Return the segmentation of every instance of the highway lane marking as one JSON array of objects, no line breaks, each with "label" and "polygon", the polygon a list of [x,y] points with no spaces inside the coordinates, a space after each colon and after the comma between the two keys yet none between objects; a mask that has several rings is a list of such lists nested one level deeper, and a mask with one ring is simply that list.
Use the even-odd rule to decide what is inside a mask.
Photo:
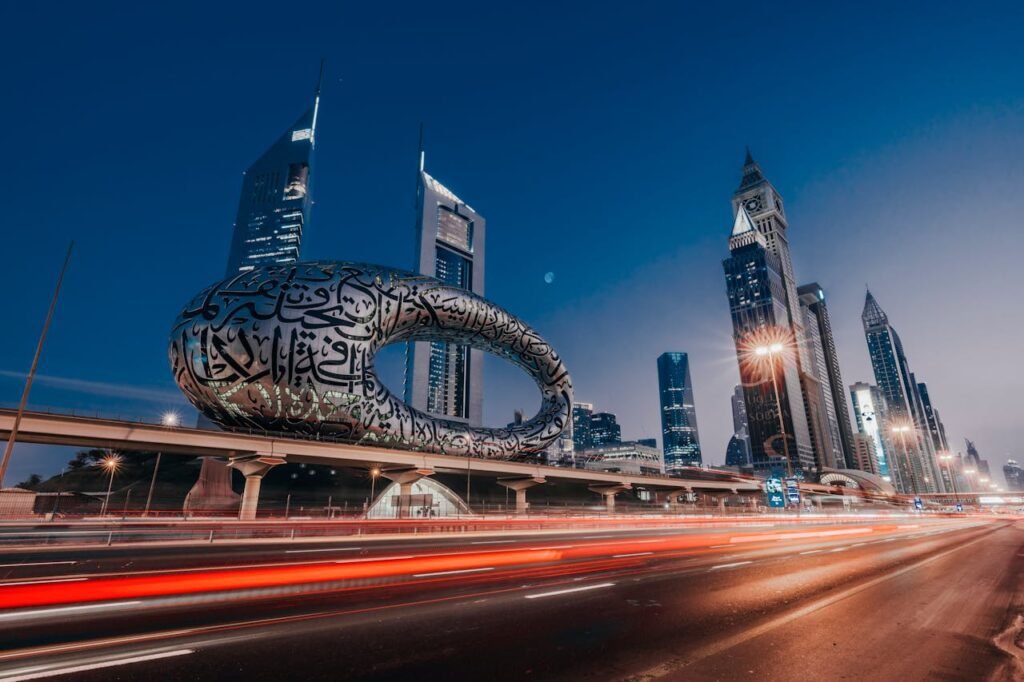
[{"label": "highway lane marking", "polygon": [[848,550],[851,546],[844,546],[836,548],[829,550],[832,553],[834,553]]},{"label": "highway lane marking", "polygon": [[48,562],[15,563],[7,564],[0,564],[0,568],[14,568],[49,565],[68,565],[78,563],[75,561],[52,561]]},{"label": "highway lane marking", "polygon": [[620,554],[612,555],[612,558],[621,558],[642,556],[655,554],[652,552],[648,551],[646,552],[641,552]]},{"label": "highway lane marking", "polygon": [[735,562],[726,564],[722,564],[713,566],[708,569],[709,571],[739,566],[754,563],[750,560],[745,561]]},{"label": "highway lane marking", "polygon": [[80,611],[101,609],[114,607],[133,606],[144,603],[139,600],[132,601],[110,602],[67,607],[61,607],[4,613],[0,613],[0,620],[11,620],[42,615],[49,615],[61,613],[72,613]]},{"label": "highway lane marking", "polygon": [[532,594],[523,596],[526,599],[534,599],[561,595],[610,587],[615,585],[615,583],[609,582],[608,583],[604,583],[560,590]]},{"label": "highway lane marking", "polygon": [[47,669],[43,666],[34,666],[11,671],[0,678],[6,682],[17,682],[95,670],[186,655],[195,653],[195,649],[176,649],[176,650],[156,652],[109,660],[64,667]]},{"label": "highway lane marking", "polygon": [[334,561],[335,564],[341,564],[356,563],[378,561],[388,561],[404,559],[424,558],[411,555],[405,556],[377,557],[370,557],[357,559],[339,560]]},{"label": "highway lane marking", "polygon": [[72,582],[86,581],[90,578],[84,577],[71,577],[69,578],[60,578],[25,581],[10,582],[0,583],[0,588],[7,587],[13,587],[25,585]]},{"label": "highway lane marking", "polygon": [[812,550],[801,552],[799,553],[802,555],[807,555],[817,553],[824,551],[823,549],[814,549],[816,550]]},{"label": "highway lane marking", "polygon": [[973,540],[871,580],[834,595],[829,596],[770,621],[728,638],[720,639],[713,643],[686,655],[675,657],[663,663],[633,675],[630,679],[656,679],[671,675],[678,675],[680,671],[698,662],[738,646],[750,640],[860,593],[886,581],[897,577],[963,549],[988,537],[988,532]]},{"label": "highway lane marking", "polygon": [[354,547],[350,548],[347,547],[343,548],[326,548],[310,549],[288,550],[285,551],[286,554],[295,553],[303,553],[326,552],[339,551],[337,552],[354,551],[361,550],[361,547]]},{"label": "highway lane marking", "polygon": [[429,577],[438,576],[470,573],[491,571],[495,570],[494,567],[486,567],[484,568],[463,569],[457,570],[451,570],[425,573],[413,574],[413,577]]}]

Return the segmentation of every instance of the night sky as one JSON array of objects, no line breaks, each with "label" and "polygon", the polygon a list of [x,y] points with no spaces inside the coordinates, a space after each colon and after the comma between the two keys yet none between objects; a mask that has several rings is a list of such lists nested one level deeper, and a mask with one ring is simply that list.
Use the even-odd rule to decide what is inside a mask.
[{"label": "night sky", "polygon": [[[573,375],[578,399],[618,414],[627,439],[660,435],[655,359],[665,350],[690,353],[704,461],[721,464],[732,428],[729,397],[738,378],[722,270],[745,144],[785,198],[798,283],[818,281],[826,290],[846,384],[873,379],[859,318],[867,284],[903,338],[912,369],[926,383],[957,450],[969,436],[996,470],[1011,455],[1023,460],[1019,394],[1024,372],[1020,286],[1024,171],[1024,44],[1018,3],[928,3],[915,6],[813,3],[806,7],[702,3],[260,3],[188,3],[157,10],[153,3],[9,5],[0,14],[0,52],[4,69],[2,220],[6,322],[0,335],[0,403],[16,404],[67,243],[76,239],[76,250],[30,404],[153,417],[170,408],[189,409],[171,380],[166,353],[169,325],[194,292],[223,276],[242,172],[308,106],[322,55],[328,61],[319,121],[313,216],[303,247],[305,258],[357,260],[412,267],[417,128],[426,125],[426,169],[487,218],[487,296],[532,324],[560,351]],[[485,366],[486,423],[503,426],[517,407],[533,413],[540,401],[526,374],[494,358]],[[68,452],[19,446],[8,481],[59,470]],[[390,350],[380,359],[385,380],[400,389],[399,353]]]}]

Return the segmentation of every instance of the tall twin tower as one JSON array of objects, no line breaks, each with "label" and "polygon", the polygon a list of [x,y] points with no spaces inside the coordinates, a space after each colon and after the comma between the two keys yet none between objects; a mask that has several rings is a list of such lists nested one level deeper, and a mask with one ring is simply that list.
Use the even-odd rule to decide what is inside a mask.
[{"label": "tall twin tower", "polygon": [[[259,266],[292,264],[300,260],[302,240],[310,222],[314,155],[320,96],[319,83],[308,109],[245,171],[227,267],[228,276],[243,273]],[[416,271],[483,296],[484,292],[484,251],[486,228],[485,219],[425,171],[421,139],[417,180],[416,225]],[[481,351],[442,342],[413,343],[408,353],[405,374],[405,401],[426,413],[475,426],[482,425],[483,360]]]},{"label": "tall twin tower", "polygon": [[734,225],[729,240],[730,257],[723,262],[740,370],[754,470],[764,473],[777,467],[814,473],[826,468],[847,468],[852,465],[853,437],[837,355],[823,289],[816,282],[797,287],[787,234],[788,228],[783,199],[748,151],[739,186],[733,196]]}]

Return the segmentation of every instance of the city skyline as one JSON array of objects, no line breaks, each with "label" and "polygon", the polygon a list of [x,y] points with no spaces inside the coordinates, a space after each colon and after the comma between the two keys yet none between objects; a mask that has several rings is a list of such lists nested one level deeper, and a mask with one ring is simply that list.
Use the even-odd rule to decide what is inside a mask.
[{"label": "city skyline", "polygon": [[[425,119],[446,179],[492,219],[494,251],[508,254],[489,264],[488,293],[497,302],[519,312],[557,345],[577,381],[577,395],[619,415],[626,439],[657,433],[656,375],[645,369],[664,347],[687,347],[699,390],[708,462],[721,463],[731,430],[728,401],[737,376],[729,367],[728,323],[720,309],[721,284],[706,264],[720,253],[721,203],[733,186],[737,157],[747,141],[786,191],[788,212],[800,212],[796,269],[827,283],[845,382],[871,379],[856,316],[865,280],[884,298],[914,356],[914,368],[934,393],[956,451],[964,435],[974,437],[995,468],[1016,454],[1001,378],[1015,368],[960,367],[954,359],[974,354],[1020,362],[1001,348],[1011,333],[966,342],[958,328],[1009,329],[1008,323],[966,306],[953,327],[940,313],[950,302],[984,294],[996,310],[1000,292],[986,284],[988,272],[972,272],[972,281],[945,282],[943,274],[962,266],[963,256],[935,248],[964,222],[943,219],[932,198],[955,187],[978,229],[967,251],[985,244],[995,272],[1020,238],[1000,211],[1021,173],[1018,159],[991,141],[1002,132],[1020,140],[1020,114],[1013,100],[991,98],[982,110],[947,107],[926,134],[892,145],[863,126],[855,138],[810,149],[824,134],[812,125],[802,133],[770,116],[720,132],[721,139],[708,148],[685,136],[678,151],[698,151],[699,163],[667,164],[673,154],[651,149],[660,132],[630,137],[644,160],[663,159],[644,180],[649,204],[630,216],[647,237],[642,246],[624,243],[558,259],[527,251],[523,237],[547,236],[555,253],[564,254],[587,233],[565,229],[574,213],[606,239],[630,202],[614,185],[628,173],[613,171],[606,185],[565,185],[566,167],[542,176],[544,184],[523,175],[528,150],[571,163],[584,180],[596,179],[578,165],[595,161],[593,155],[564,156],[584,140],[601,140],[602,160],[622,163],[627,146],[610,145],[585,125],[560,148],[538,131],[558,129],[558,118],[528,119],[522,131],[491,118],[462,131],[468,120],[436,100],[360,129],[383,109],[368,96],[382,87],[369,81],[372,73],[397,86],[409,84],[395,69],[354,69],[345,64],[343,83],[329,77],[324,96],[336,98],[322,118],[317,207],[306,257],[350,257],[402,266],[412,261],[409,166],[418,120]],[[222,273],[238,176],[268,131],[293,118],[320,56],[311,50],[292,61],[287,78],[277,78],[275,99],[229,119],[237,101],[253,101],[260,89],[258,64],[212,81],[190,65],[171,93],[203,92],[220,119],[185,133],[165,123],[144,158],[166,163],[168,176],[151,174],[128,201],[129,221],[104,217],[113,239],[147,215],[146,232],[182,234],[156,253],[145,239],[111,247],[106,239],[79,244],[31,402],[118,411],[130,390],[170,391],[158,342],[185,295]],[[22,179],[13,177],[8,190],[32,200],[34,230],[12,234],[13,245],[24,255],[8,274],[21,284],[11,313],[38,330],[60,255],[51,245],[79,233],[93,178],[116,177],[103,164],[119,164],[121,145],[142,137],[134,127],[147,117],[125,116],[125,134],[99,134],[110,157],[70,138],[72,131],[105,130],[91,115],[52,139],[35,140],[40,162],[59,152],[82,158],[85,166],[63,170],[53,181],[82,185],[60,202],[37,200],[39,189]],[[118,262],[126,268],[123,277],[144,281],[153,274],[159,282],[146,288],[154,302],[141,315],[137,341],[115,346],[130,357],[132,372],[120,372],[103,361],[111,340],[81,340],[74,331],[88,325],[94,304],[115,300],[121,281],[97,276]],[[605,349],[619,347],[626,339],[606,322],[581,313],[599,298],[618,308],[634,298],[642,277],[689,287],[696,293],[685,303],[655,292],[651,307],[672,310],[671,319],[624,310],[625,320],[649,331],[629,363],[607,363]],[[504,423],[513,406],[530,410],[537,398],[528,380],[488,358],[488,382],[510,387],[502,395],[485,397],[485,424]],[[15,400],[35,338],[4,341],[4,400]],[[212,203],[192,203],[185,212],[152,217],[146,209],[167,199],[171,176],[186,184],[179,189],[218,196]],[[511,162],[474,160],[482,134],[497,129],[512,137],[489,148]],[[113,396],[61,392],[45,377],[72,378],[83,388],[102,383]],[[669,195],[699,179],[699,189],[687,191],[685,206],[665,213]],[[586,202],[598,190],[608,217],[596,221]],[[203,169],[184,161],[171,146],[202,153]],[[525,196],[546,213],[514,218]],[[376,217],[379,237],[361,236],[352,228]],[[39,112],[27,97],[29,112],[57,131],[53,112]],[[186,259],[184,245],[208,241],[209,251]],[[586,271],[605,272],[614,263],[622,277],[611,283]],[[710,109],[699,108],[687,118],[696,125],[710,120]],[[923,251],[920,260],[898,255],[911,244]],[[181,282],[167,282],[167,274],[186,262]],[[573,338],[586,323],[600,340]],[[888,186],[900,187],[900,201],[884,202]],[[915,235],[926,225],[935,239],[921,245]],[[74,84],[75,69],[50,89]],[[974,386],[993,385],[980,400]],[[956,162],[970,146],[972,163]],[[92,368],[95,374],[76,374],[76,367]]]}]

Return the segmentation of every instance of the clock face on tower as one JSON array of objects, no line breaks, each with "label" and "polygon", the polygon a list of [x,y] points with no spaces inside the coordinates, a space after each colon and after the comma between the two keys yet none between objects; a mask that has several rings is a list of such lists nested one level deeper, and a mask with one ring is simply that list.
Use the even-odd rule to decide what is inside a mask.
[{"label": "clock face on tower", "polygon": [[744,205],[745,209],[749,212],[754,212],[762,210],[762,204],[760,196],[756,196],[745,200]]}]

